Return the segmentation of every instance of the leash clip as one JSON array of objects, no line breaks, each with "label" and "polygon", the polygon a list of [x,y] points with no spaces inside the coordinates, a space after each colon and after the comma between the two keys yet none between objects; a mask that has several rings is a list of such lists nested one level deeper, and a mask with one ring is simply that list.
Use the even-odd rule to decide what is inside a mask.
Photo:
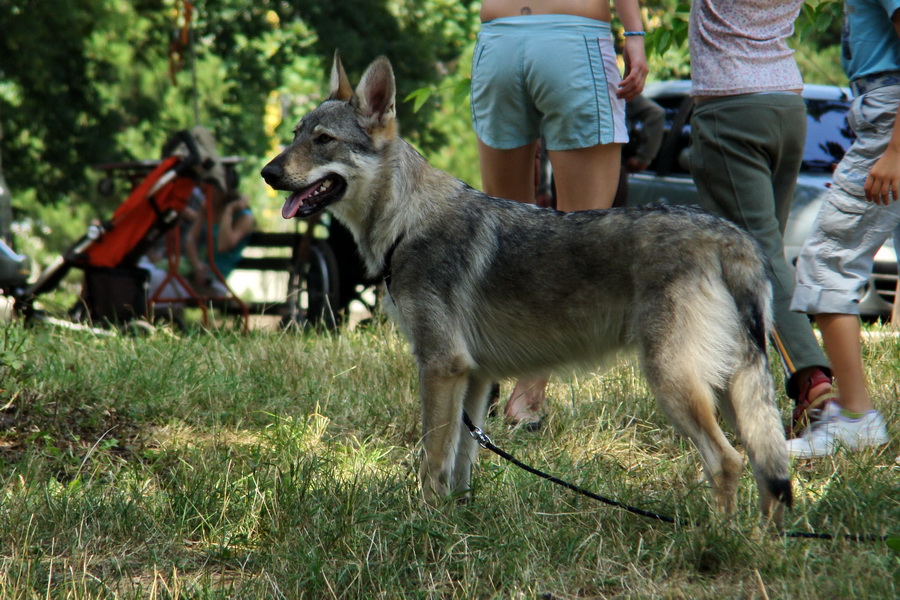
[{"label": "leash clip", "polygon": [[489,436],[482,430],[478,427],[473,424],[469,429],[470,434],[478,443],[481,447],[488,450],[493,443]]}]

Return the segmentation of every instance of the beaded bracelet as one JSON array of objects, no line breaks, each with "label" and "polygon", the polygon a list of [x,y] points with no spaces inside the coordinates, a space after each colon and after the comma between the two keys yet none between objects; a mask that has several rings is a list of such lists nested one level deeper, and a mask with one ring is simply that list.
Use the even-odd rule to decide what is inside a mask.
[{"label": "beaded bracelet", "polygon": [[622,35],[626,37],[635,36],[645,36],[647,32],[643,31],[625,31]]}]

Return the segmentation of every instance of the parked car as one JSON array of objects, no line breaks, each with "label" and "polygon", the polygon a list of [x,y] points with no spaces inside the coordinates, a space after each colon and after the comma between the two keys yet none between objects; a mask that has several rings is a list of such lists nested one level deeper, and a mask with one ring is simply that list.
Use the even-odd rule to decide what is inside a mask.
[{"label": "parked car", "polygon": [[[784,236],[785,255],[789,265],[793,266],[804,242],[810,233],[831,177],[834,165],[840,160],[853,138],[846,119],[851,97],[849,90],[838,86],[806,85],[802,93],[808,107],[806,147],[792,207]],[[697,190],[690,174],[690,115],[692,110],[689,81],[670,81],[646,85],[644,94],[662,106],[666,113],[666,134],[658,155],[646,171],[630,175],[628,179],[628,203],[632,205],[663,204],[697,204]],[[900,248],[900,228],[893,239],[889,240],[876,255],[874,269],[860,302],[861,315],[866,318],[889,318],[897,289],[898,275],[895,244]]]}]

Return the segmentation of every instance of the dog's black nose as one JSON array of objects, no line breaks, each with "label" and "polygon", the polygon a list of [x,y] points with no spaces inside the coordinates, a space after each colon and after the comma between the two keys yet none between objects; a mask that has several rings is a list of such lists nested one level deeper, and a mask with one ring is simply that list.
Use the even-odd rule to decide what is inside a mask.
[{"label": "dog's black nose", "polygon": [[261,174],[266,183],[273,186],[283,177],[283,169],[278,165],[274,164],[274,162],[271,162],[262,169]]}]

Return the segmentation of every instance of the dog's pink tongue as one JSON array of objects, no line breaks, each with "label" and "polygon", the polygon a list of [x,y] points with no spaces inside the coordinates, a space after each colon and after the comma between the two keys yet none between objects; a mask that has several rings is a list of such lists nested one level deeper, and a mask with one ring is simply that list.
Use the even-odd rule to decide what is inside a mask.
[{"label": "dog's pink tongue", "polygon": [[282,215],[284,219],[292,219],[296,214],[303,202],[303,194],[296,192],[289,195],[286,199],[282,208]]},{"label": "dog's pink tongue", "polygon": [[284,219],[292,219],[297,213],[306,200],[315,194],[322,181],[310,186],[304,190],[292,193],[286,199],[282,209],[282,215]]}]

